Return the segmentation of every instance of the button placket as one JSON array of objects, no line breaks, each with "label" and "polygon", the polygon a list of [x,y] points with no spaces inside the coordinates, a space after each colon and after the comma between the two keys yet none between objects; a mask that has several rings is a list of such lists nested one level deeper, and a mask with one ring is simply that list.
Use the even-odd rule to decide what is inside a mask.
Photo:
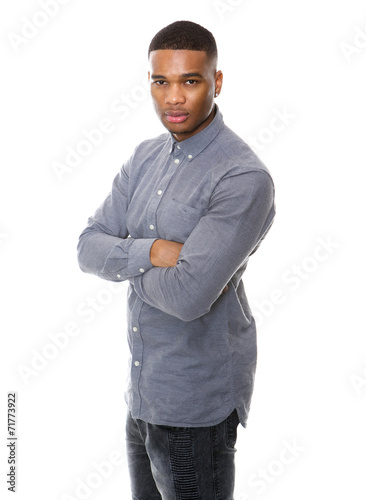
[{"label": "button placket", "polygon": [[158,197],[156,196],[157,195],[153,196],[150,202],[147,215],[147,221],[148,233],[149,237],[153,237],[156,236],[156,217],[157,201]]},{"label": "button placket", "polygon": [[[182,160],[175,157],[174,152],[173,155],[169,157],[168,162],[169,167],[165,175],[163,176],[158,184],[158,189],[155,188],[154,193],[151,197],[147,212],[147,221],[148,233],[150,237],[158,236],[156,228],[156,213],[167,187],[171,179],[176,171],[176,167]],[[182,152],[179,152],[180,157]]]},{"label": "button placket", "polygon": [[131,319],[129,333],[131,349],[131,370],[130,374],[133,397],[132,401],[134,414],[140,414],[141,398],[139,391],[139,380],[142,368],[142,360],[143,344],[139,322],[142,307],[142,303],[136,303],[131,312]]}]

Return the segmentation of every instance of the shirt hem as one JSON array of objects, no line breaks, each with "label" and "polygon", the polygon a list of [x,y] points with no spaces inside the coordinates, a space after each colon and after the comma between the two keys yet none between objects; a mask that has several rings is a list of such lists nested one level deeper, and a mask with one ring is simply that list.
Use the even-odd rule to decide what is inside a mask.
[{"label": "shirt hem", "polygon": [[147,423],[154,425],[161,425],[171,427],[193,428],[204,427],[210,427],[215,426],[221,423],[236,409],[237,411],[240,423],[246,429],[246,419],[240,416],[240,413],[237,408],[233,408],[228,412],[226,416],[216,419],[212,421],[203,423],[171,422],[165,420],[149,419],[145,420],[144,418],[136,417],[134,415],[130,408],[129,410],[132,417],[136,420],[141,420]]}]

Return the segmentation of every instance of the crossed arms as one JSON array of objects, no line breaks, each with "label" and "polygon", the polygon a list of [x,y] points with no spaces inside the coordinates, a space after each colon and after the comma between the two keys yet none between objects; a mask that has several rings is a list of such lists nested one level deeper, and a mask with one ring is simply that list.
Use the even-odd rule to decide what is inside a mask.
[{"label": "crossed arms", "polygon": [[211,196],[208,211],[199,221],[183,245],[173,241],[143,238],[137,239],[127,237],[128,233],[126,225],[127,197],[123,173],[116,177],[111,194],[98,210],[81,235],[78,248],[79,264],[82,270],[112,281],[130,280],[137,295],[147,304],[184,321],[191,321],[208,313],[236,272],[256,249],[265,235],[271,224],[274,216],[274,190],[271,177],[264,170],[249,170],[233,174],[229,174],[219,182]]}]

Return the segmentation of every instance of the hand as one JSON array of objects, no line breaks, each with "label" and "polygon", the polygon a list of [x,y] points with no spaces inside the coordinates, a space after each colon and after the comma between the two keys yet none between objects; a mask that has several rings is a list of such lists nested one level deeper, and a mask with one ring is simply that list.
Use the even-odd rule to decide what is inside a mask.
[{"label": "hand", "polygon": [[180,253],[183,244],[177,242],[160,239],[157,239],[153,244],[150,251],[150,260],[153,266],[158,267],[174,267],[177,263]]},{"label": "hand", "polygon": [[[176,242],[161,239],[157,239],[153,244],[150,251],[150,260],[153,266],[158,267],[174,267],[177,263],[180,253],[183,244]],[[229,290],[229,286],[227,284],[222,291],[221,296]]]}]

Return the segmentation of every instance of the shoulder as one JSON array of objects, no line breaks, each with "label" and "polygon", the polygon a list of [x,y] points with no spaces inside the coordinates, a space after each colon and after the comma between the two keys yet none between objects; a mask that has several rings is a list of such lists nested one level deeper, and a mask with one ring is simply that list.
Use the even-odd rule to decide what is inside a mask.
[{"label": "shoulder", "polygon": [[226,125],[224,124],[216,138],[217,145],[221,153],[226,159],[227,163],[231,166],[230,170],[234,169],[238,173],[256,172],[265,174],[273,180],[268,168],[246,142],[238,135]]},{"label": "shoulder", "polygon": [[162,149],[166,145],[169,138],[169,133],[164,133],[160,135],[153,138],[147,139],[143,141],[135,148],[134,155],[135,157],[148,156],[152,154],[156,153],[156,151]]},{"label": "shoulder", "polygon": [[122,169],[129,178],[131,174],[140,175],[141,171],[146,169],[148,165],[151,165],[151,158],[156,158],[159,153],[168,144],[169,134],[165,133],[150,139],[145,140],[138,144],[135,148],[132,154],[122,167]]},{"label": "shoulder", "polygon": [[275,211],[275,188],[273,179],[267,167],[246,142],[231,130],[231,129],[224,125],[215,139],[216,145],[216,161],[215,168],[217,175],[215,178],[215,185],[211,197],[212,206],[221,201],[230,200],[229,204],[236,203],[238,210],[247,209],[249,203],[256,214],[262,209],[268,212],[273,218]]}]

